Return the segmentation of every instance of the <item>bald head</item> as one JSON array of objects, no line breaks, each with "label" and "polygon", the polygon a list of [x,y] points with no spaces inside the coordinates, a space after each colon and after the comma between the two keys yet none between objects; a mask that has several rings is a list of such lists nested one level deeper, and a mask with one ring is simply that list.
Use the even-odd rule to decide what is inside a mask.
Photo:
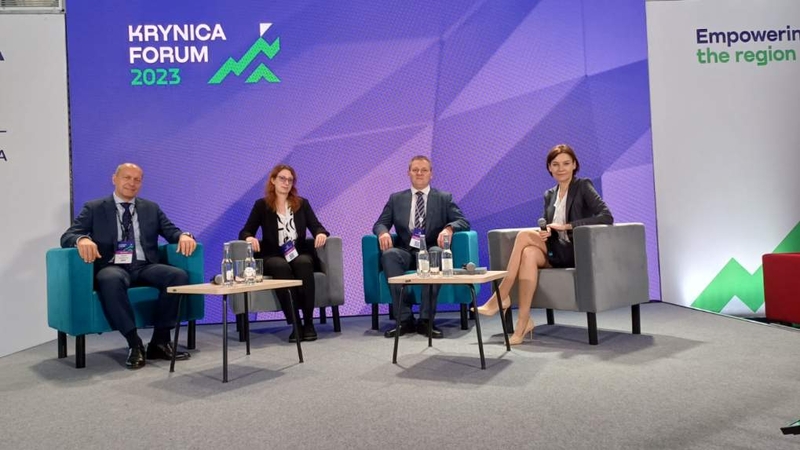
[{"label": "bald head", "polygon": [[134,163],[123,163],[118,166],[112,178],[112,181],[115,187],[115,191],[116,195],[126,201],[129,201],[136,197],[141,187],[143,175],[142,169]]}]

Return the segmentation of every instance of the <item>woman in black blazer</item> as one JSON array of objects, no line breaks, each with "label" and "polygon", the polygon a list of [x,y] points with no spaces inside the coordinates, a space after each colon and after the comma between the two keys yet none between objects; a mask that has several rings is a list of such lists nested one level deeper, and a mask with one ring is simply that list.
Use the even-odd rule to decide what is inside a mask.
[{"label": "woman in black blazer", "polygon": [[[499,286],[499,292],[503,299],[503,309],[510,307],[509,293],[515,282],[519,280],[519,313],[515,332],[510,338],[510,344],[515,345],[522,343],[525,335],[532,332],[534,325],[530,313],[530,309],[538,279],[538,269],[544,267],[574,267],[574,251],[572,239],[572,230],[577,226],[597,224],[613,224],[613,218],[606,204],[599,195],[589,179],[574,178],[579,169],[579,163],[574,151],[569,146],[561,144],[551,149],[547,156],[547,168],[551,175],[558,183],[544,194],[544,217],[547,224],[545,230],[529,229],[520,231],[517,235],[507,268],[508,274]],[[493,296],[477,311],[484,315],[495,315],[498,311],[496,298]]]},{"label": "woman in black blazer", "polygon": [[[271,171],[265,187],[265,197],[255,201],[246,223],[239,234],[239,239],[249,242],[259,257],[264,259],[264,273],[276,279],[299,279],[303,281],[303,286],[295,291],[295,307],[303,311],[304,325],[297,328],[301,330],[300,340],[311,341],[318,339],[313,324],[313,314],[315,302],[314,268],[315,264],[315,249],[324,246],[329,233],[318,220],[308,201],[297,194],[295,170],[290,166],[281,164],[274,167]],[[290,310],[286,290],[277,290],[277,294],[288,322],[294,316]],[[306,245],[306,233],[308,229],[314,237],[314,246]],[[262,239],[258,240],[255,236],[259,226],[262,231]],[[289,339],[293,343],[297,338],[293,331]]]}]

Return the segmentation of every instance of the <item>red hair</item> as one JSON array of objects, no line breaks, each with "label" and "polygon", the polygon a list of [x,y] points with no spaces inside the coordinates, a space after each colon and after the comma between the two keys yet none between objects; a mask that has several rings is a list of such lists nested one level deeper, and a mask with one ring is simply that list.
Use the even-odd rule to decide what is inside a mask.
[{"label": "red hair", "polygon": [[284,170],[288,170],[292,174],[293,182],[287,198],[287,203],[293,212],[297,212],[299,210],[301,203],[301,198],[298,196],[296,187],[297,181],[297,176],[295,171],[291,166],[283,164],[278,164],[271,170],[265,186],[265,199],[267,204],[273,211],[277,211],[276,205],[277,199],[275,191],[275,187],[272,181],[276,179],[279,173]]}]

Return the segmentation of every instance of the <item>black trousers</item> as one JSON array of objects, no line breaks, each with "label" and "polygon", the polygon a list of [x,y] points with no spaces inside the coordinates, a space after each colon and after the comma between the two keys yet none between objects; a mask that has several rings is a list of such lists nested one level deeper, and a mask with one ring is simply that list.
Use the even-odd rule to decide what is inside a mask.
[{"label": "black trousers", "polygon": [[[416,252],[411,252],[405,249],[394,247],[381,252],[381,264],[387,279],[396,276],[403,275],[408,270],[416,269]],[[430,286],[422,285],[422,302],[420,308],[420,318],[424,320],[433,320],[435,315],[435,310],[431,311],[429,307],[430,301],[436,299],[441,285],[435,284]],[[406,288],[405,293],[405,298],[401,299],[400,305],[399,318],[402,321],[407,321],[413,319],[412,307],[414,303],[415,297],[410,288]],[[400,295],[401,285],[389,285],[390,291],[394,302]],[[431,250],[436,251],[440,251],[438,247],[432,247]]]},{"label": "black trousers", "polygon": [[[275,256],[267,258],[264,262],[264,273],[271,276],[275,279],[297,279],[302,281],[303,285],[298,288],[293,288],[293,296],[295,308],[303,311],[303,317],[306,323],[312,323],[315,301],[314,262],[313,256],[306,254],[300,254],[289,263],[283,256]],[[291,323],[294,316],[291,310],[287,290],[279,289],[276,294],[286,317],[287,322]]]},{"label": "black trousers", "polygon": [[161,264],[150,264],[142,261],[138,261],[130,265],[109,265],[99,270],[95,276],[95,284],[101,304],[107,320],[112,327],[124,335],[136,329],[134,313],[127,292],[128,287],[145,286],[154,287],[159,290],[159,296],[152,321],[156,330],[168,330],[174,327],[178,312],[178,294],[166,294],[166,287],[189,284],[188,274],[183,270],[172,266]]}]

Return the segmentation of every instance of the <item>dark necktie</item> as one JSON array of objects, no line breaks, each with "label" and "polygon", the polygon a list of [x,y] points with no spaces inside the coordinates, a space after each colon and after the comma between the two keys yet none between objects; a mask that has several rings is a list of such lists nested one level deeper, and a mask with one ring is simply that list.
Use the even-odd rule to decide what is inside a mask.
[{"label": "dark necktie", "polygon": [[132,219],[132,214],[131,210],[132,204],[128,202],[121,203],[125,210],[122,216],[122,241],[134,241],[134,233]]},{"label": "dark necktie", "polygon": [[425,224],[425,207],[424,196],[423,192],[419,191],[416,194],[415,219],[415,227],[424,230]]}]

